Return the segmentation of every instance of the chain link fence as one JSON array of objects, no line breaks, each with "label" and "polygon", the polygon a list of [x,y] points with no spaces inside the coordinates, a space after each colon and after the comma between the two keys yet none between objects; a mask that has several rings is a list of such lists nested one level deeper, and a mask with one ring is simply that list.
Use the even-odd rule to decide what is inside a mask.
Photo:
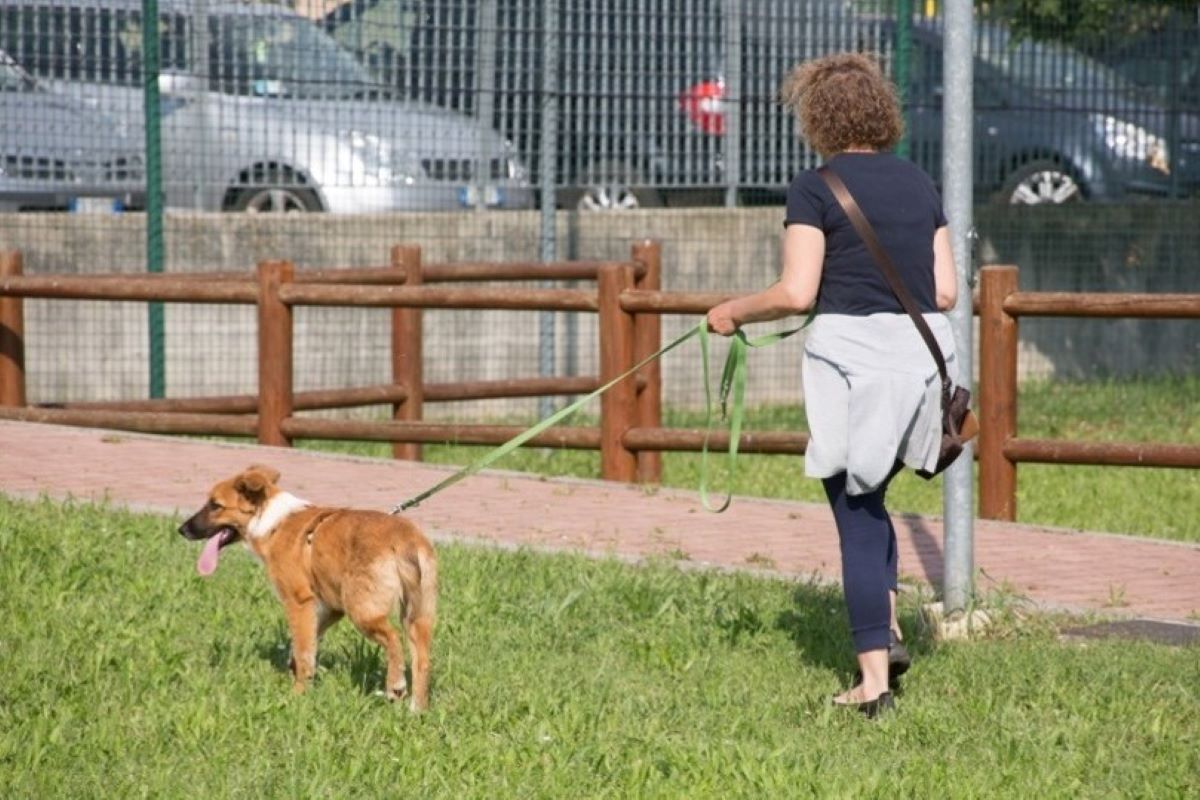
[{"label": "chain link fence", "polygon": [[[427,262],[628,258],[632,243],[651,237],[664,243],[664,289],[756,289],[776,279],[783,192],[796,171],[817,165],[775,95],[790,66],[841,49],[877,52],[903,97],[908,131],[900,150],[941,180],[942,39],[937,2],[804,0],[300,0],[287,5],[212,0],[7,0],[0,9],[0,247],[23,251],[26,272],[183,272],[250,271],[259,259],[288,258],[303,268],[385,265],[394,243],[418,243]],[[977,18],[975,84],[976,262],[1016,263],[1024,288],[1093,291],[1197,291],[1200,247],[1200,4],[1136,4],[1087,25],[1043,19],[1017,2],[989,4]],[[255,320],[248,309],[169,305],[159,321],[142,304],[27,302],[28,375],[31,402],[141,398],[154,391],[150,362],[159,357],[168,397],[254,392]],[[427,381],[596,373],[595,318],[588,315],[445,311],[426,314]],[[1195,371],[1200,365],[1200,323],[1031,320],[1023,324],[1022,375],[1043,379]],[[297,388],[339,388],[388,380],[386,311],[302,309],[297,313]],[[756,355],[750,397],[758,403],[792,403],[799,397],[798,346]],[[686,407],[703,401],[697,364],[678,356],[664,365],[666,403]],[[500,401],[429,410],[430,415],[529,414],[535,401]],[[146,188],[159,185],[165,210],[159,248]],[[663,335],[670,338],[695,320],[668,319]]]}]

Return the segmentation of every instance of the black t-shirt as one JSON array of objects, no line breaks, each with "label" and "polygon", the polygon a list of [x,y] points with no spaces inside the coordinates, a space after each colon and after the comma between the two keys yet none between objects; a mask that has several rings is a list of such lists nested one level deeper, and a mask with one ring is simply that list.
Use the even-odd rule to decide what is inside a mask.
[{"label": "black t-shirt", "polygon": [[[936,312],[932,241],[936,229],[947,224],[939,194],[929,176],[916,165],[887,153],[840,153],[827,164],[843,180],[899,272],[922,312]],[[788,189],[785,225],[804,224],[819,228],[825,233],[825,257],[817,303],[817,312],[865,316],[878,312],[904,313],[901,306],[870,253],[821,177],[814,170],[798,173]]]}]

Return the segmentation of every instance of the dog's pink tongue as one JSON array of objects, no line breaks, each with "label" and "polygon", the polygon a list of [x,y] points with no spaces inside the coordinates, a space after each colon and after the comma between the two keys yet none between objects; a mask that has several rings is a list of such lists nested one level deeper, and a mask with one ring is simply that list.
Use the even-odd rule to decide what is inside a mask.
[{"label": "dog's pink tongue", "polygon": [[218,534],[211,537],[206,540],[202,551],[196,565],[197,572],[202,576],[206,577],[212,574],[217,568],[222,539],[222,535]]}]

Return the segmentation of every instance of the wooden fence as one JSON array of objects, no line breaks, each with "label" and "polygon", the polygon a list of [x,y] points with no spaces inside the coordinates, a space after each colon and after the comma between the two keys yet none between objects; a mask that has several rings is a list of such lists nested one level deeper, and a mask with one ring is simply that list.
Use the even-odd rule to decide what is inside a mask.
[{"label": "wooden fence", "polygon": [[[1095,318],[1200,319],[1200,294],[1171,294],[1019,292],[1016,266],[988,266],[981,269],[978,308],[980,323],[980,358],[978,398],[981,431],[978,443],[979,473],[979,513],[982,518],[1015,520],[1017,467],[1020,462],[1123,466],[1200,468],[1200,446],[1169,443],[1133,442],[1095,442],[1027,438],[1018,436],[1017,366],[1018,320],[1021,316]],[[1129,409],[1131,415],[1142,410]]]},{"label": "wooden fence", "polygon": [[[289,446],[294,438],[391,441],[397,458],[420,459],[422,442],[498,445],[521,432],[516,426],[429,423],[421,420],[425,402],[590,393],[661,347],[661,314],[699,315],[732,293],[667,293],[660,290],[661,254],[656,242],[636,243],[627,262],[482,263],[422,264],[420,248],[396,245],[388,268],[297,271],[289,261],[260,262],[256,278],[242,274],[126,276],[22,275],[20,253],[0,253],[0,418],[148,432],[255,436],[264,445]],[[23,297],[69,299],[256,304],[258,311],[258,395],[27,406],[24,391]],[[1017,291],[1017,268],[1001,266],[982,270],[978,308],[980,316],[980,516],[1014,520],[1018,462],[1200,467],[1200,446],[1157,443],[1100,443],[1020,438],[1017,434],[1017,317],[1024,316],[1200,318],[1200,294],[1157,295],[1030,293]],[[600,375],[428,384],[423,381],[422,310],[435,308],[579,311],[598,313]],[[604,479],[654,483],[661,479],[661,451],[699,451],[705,431],[661,427],[661,372],[657,360],[602,395],[599,427],[555,427],[529,441],[531,446],[599,449]],[[388,307],[392,309],[392,382],[384,385],[294,393],[292,375],[292,317],[295,306]],[[806,434],[782,431],[742,433],[738,447],[748,453],[803,454],[807,444]],[[299,417],[296,411],[391,403],[394,419],[377,422]],[[595,289],[502,288],[461,285],[472,281],[595,279]],[[717,450],[728,446],[727,434],[713,433],[709,445]]]}]

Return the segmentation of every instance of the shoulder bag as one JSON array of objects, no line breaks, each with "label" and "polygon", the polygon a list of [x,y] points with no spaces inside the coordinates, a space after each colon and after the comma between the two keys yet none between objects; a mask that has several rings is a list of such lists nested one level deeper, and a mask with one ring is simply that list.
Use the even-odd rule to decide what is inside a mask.
[{"label": "shoulder bag", "polygon": [[938,460],[933,470],[915,470],[922,478],[931,479],[953,463],[965,446],[978,432],[978,422],[970,407],[971,391],[961,386],[955,386],[949,378],[944,356],[936,340],[894,265],[849,191],[838,175],[827,166],[822,166],[816,171],[829,188],[872,255],[895,295],[916,326],[936,362],[941,380],[942,439]]}]

